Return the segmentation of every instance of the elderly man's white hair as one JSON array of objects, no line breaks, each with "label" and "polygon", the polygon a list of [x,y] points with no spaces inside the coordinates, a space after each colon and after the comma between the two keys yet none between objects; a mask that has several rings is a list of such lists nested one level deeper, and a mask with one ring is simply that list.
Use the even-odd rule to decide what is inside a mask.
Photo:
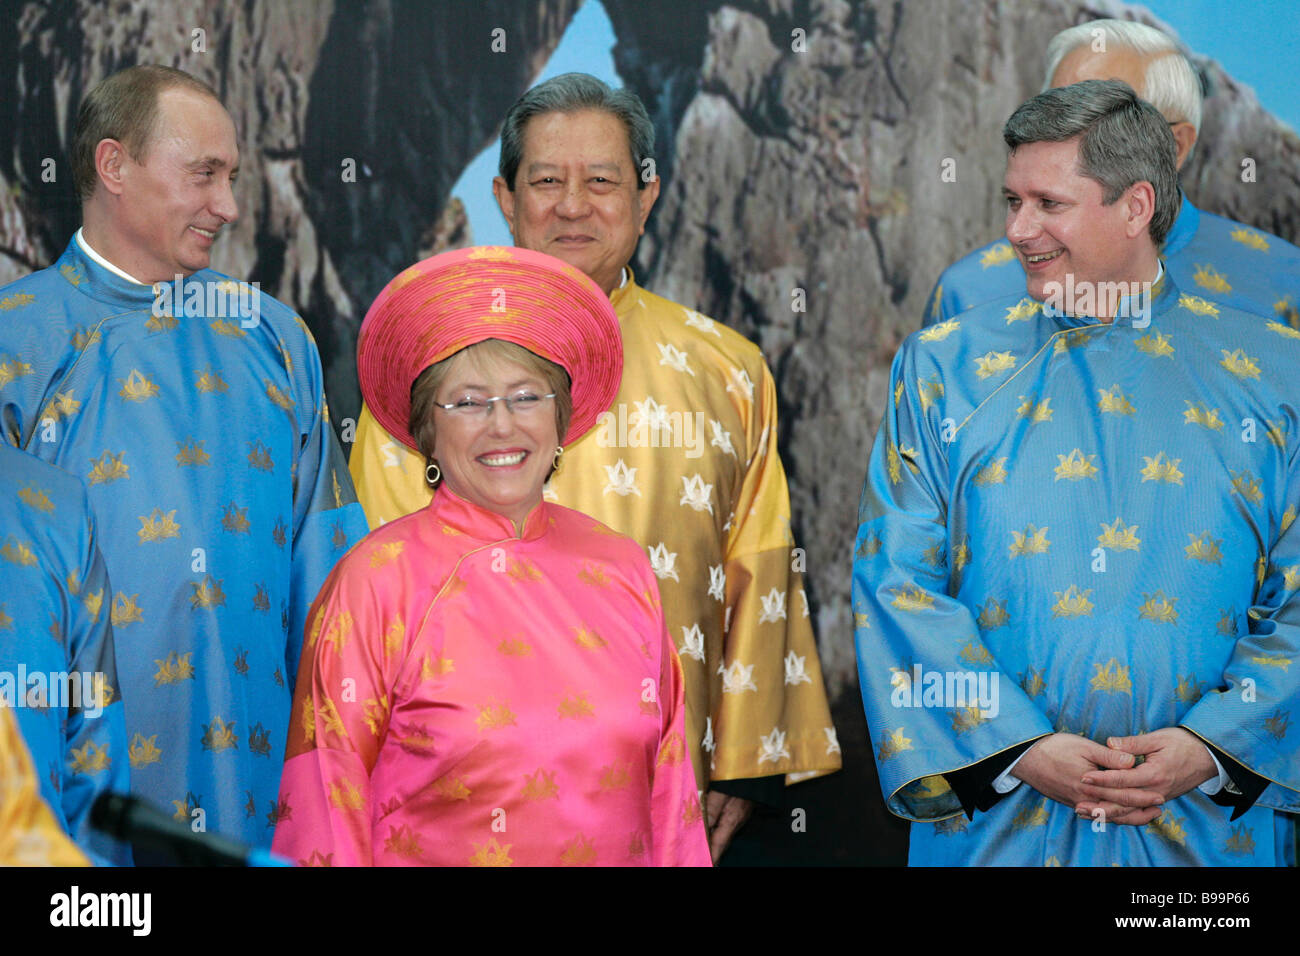
[{"label": "elderly man's white hair", "polygon": [[1097,19],[1068,28],[1055,35],[1047,47],[1045,76],[1043,90],[1051,89],[1052,79],[1065,56],[1080,46],[1092,46],[1100,29],[1107,53],[1116,47],[1149,57],[1144,78],[1144,89],[1136,91],[1152,104],[1171,122],[1186,121],[1199,133],[1202,114],[1202,101],[1200,79],[1181,45],[1171,37],[1151,26],[1127,20]]}]

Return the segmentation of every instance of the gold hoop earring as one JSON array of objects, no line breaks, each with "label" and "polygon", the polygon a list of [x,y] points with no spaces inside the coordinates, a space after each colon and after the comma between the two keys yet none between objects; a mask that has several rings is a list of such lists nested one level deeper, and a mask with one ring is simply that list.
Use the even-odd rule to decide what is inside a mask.
[{"label": "gold hoop earring", "polygon": [[558,473],[561,463],[561,457],[564,451],[563,446],[557,445],[554,457],[553,464],[552,474]]},{"label": "gold hoop earring", "polygon": [[[437,485],[441,478],[441,471],[436,462],[430,462],[425,469],[425,475],[427,483],[431,486]],[[433,474],[429,474],[432,470]]]}]

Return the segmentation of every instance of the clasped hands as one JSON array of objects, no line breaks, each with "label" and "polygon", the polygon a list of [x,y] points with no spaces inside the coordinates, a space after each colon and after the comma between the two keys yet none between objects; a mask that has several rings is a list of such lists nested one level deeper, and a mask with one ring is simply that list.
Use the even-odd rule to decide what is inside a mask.
[{"label": "clasped hands", "polygon": [[1203,742],[1191,732],[1174,726],[1130,737],[1111,737],[1107,747],[1078,735],[1058,733],[1041,738],[1028,749],[1010,774],[1045,796],[1074,809],[1083,818],[1099,817],[1109,823],[1144,826],[1162,815],[1162,805],[1217,775],[1215,764]]}]

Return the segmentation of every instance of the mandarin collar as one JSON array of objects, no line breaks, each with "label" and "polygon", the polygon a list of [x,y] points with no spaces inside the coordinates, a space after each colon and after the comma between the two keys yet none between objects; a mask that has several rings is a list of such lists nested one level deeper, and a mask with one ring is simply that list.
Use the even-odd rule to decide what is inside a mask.
[{"label": "mandarin collar", "polygon": [[521,535],[516,534],[513,521],[509,518],[468,501],[452,492],[443,481],[436,490],[427,508],[433,516],[456,531],[482,541],[493,541],[508,538],[532,541],[540,538],[549,530],[552,520],[549,504],[543,499],[526,517]]},{"label": "mandarin collar", "polygon": [[1094,315],[1076,314],[1067,314],[1053,307],[1046,301],[1041,302],[1041,309],[1044,316],[1055,321],[1060,326],[1071,328],[1098,325],[1129,326],[1139,330],[1147,327],[1153,314],[1158,311],[1163,311],[1171,303],[1171,294],[1176,288],[1171,280],[1162,255],[1159,259],[1158,275],[1148,289],[1144,289],[1121,300],[1122,304],[1118,311],[1128,314],[1118,314],[1108,322],[1104,322]]},{"label": "mandarin collar", "polygon": [[610,301],[620,319],[626,309],[629,308],[639,294],[639,288],[636,283],[634,274],[630,266],[624,266],[624,282],[610,293]]}]

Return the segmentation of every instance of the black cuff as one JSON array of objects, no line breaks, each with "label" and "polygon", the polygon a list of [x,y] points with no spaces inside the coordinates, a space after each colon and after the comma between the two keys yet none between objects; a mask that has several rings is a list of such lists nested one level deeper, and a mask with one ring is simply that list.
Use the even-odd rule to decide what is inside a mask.
[{"label": "black cuff", "polygon": [[784,808],[785,796],[785,774],[772,776],[710,781],[709,788],[728,795],[748,800],[754,803],[776,808]]},{"label": "black cuff", "polygon": [[973,819],[974,810],[987,811],[1006,795],[994,791],[992,784],[1006,769],[1013,762],[1038,739],[1015,746],[965,768],[949,772],[942,775],[959,800],[968,817]]},{"label": "black cuff", "polygon": [[1266,778],[1256,774],[1212,744],[1198,737],[1219,761],[1235,786],[1241,793],[1231,793],[1226,785],[1217,793],[1209,797],[1217,805],[1234,808],[1230,820],[1235,820],[1247,811],[1252,806],[1267,787],[1269,782]]}]

